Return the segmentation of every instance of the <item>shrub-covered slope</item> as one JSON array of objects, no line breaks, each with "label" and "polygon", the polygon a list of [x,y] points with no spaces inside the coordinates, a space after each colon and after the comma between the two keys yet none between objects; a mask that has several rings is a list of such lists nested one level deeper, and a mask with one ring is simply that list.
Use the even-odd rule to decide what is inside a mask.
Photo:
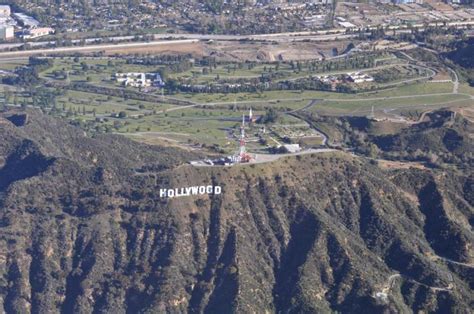
[{"label": "shrub-covered slope", "polygon": [[[458,311],[466,314],[472,309],[473,267],[473,175],[418,169],[384,171],[361,159],[342,153],[329,153],[282,159],[273,163],[250,166],[199,168],[186,165],[185,161],[198,156],[175,149],[144,146],[116,136],[86,137],[81,131],[46,116],[31,114],[28,122],[17,126],[5,118],[0,119],[0,305],[5,312],[91,312],[132,313],[140,312],[177,313],[281,312],[288,313],[339,311],[343,313],[388,313],[420,311],[444,313]],[[166,200],[159,197],[159,188],[188,186],[214,183],[223,187],[223,193],[215,196],[185,197]]]}]

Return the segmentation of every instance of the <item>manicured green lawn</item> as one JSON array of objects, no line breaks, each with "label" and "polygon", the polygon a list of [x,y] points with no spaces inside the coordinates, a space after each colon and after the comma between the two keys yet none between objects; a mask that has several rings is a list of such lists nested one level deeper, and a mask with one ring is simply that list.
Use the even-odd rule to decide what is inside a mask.
[{"label": "manicured green lawn", "polygon": [[1,60],[0,63],[0,70],[11,71],[15,70],[16,67],[23,66],[28,64],[28,59],[23,59],[25,60],[16,60],[12,61],[8,60]]},{"label": "manicured green lawn", "polygon": [[87,112],[92,112],[95,108],[96,114],[105,114],[116,113],[129,110],[128,115],[137,114],[142,114],[146,112],[155,110],[157,112],[165,110],[170,108],[174,108],[176,106],[165,104],[148,102],[136,100],[127,100],[117,97],[109,97],[97,94],[70,90],[65,95],[58,98],[57,101],[59,107],[65,105],[66,109],[73,108],[81,112],[84,106]]},{"label": "manicured green lawn", "polygon": [[337,112],[346,113],[355,113],[358,111],[365,111],[370,110],[373,105],[376,110],[379,110],[385,108],[404,108],[412,106],[425,106],[428,108],[431,106],[441,105],[458,104],[468,102],[470,101],[465,95],[451,95],[425,96],[416,96],[408,98],[398,99],[386,99],[367,101],[326,101],[313,107],[313,110],[329,110],[333,109]]},{"label": "manicured green lawn", "polygon": [[381,91],[356,94],[348,94],[332,92],[316,91],[267,91],[260,94],[256,93],[235,93],[223,94],[219,93],[211,94],[203,94],[205,93],[193,94],[179,93],[173,96],[179,98],[186,99],[202,103],[220,103],[227,102],[231,103],[235,101],[238,102],[258,102],[270,100],[278,100],[282,101],[290,99],[295,100],[326,99],[360,99],[386,97],[391,97],[428,94],[447,93],[452,93],[452,83],[419,83],[418,84],[408,85]]},{"label": "manicured green lawn", "polygon": [[[373,105],[378,110],[387,108],[398,109],[414,107],[423,108],[453,104],[468,104],[473,101],[465,94],[474,95],[474,89],[464,84],[460,85],[458,95],[452,94],[453,83],[428,83],[407,85],[380,91],[355,94],[318,91],[270,91],[259,93],[199,94],[177,93],[171,97],[189,100],[208,106],[204,108],[195,107],[183,109],[174,105],[123,99],[98,94],[75,91],[68,91],[57,99],[57,106],[77,113],[75,119],[95,120],[93,112],[100,116],[109,118],[105,123],[119,125],[117,131],[127,135],[135,134],[134,138],[152,137],[173,139],[182,142],[189,142],[209,145],[217,144],[230,153],[237,148],[237,138],[229,138],[229,128],[238,131],[242,114],[248,114],[248,107],[252,107],[254,115],[262,115],[269,106],[280,112],[277,124],[288,125],[302,124],[302,121],[282,112],[304,108],[311,100],[321,99],[311,110],[339,114],[362,114],[368,112]],[[118,84],[111,79],[115,72],[154,72],[161,66],[147,66],[126,64],[124,60],[112,59],[88,59],[80,58],[78,63],[71,58],[59,58],[54,60],[54,66],[40,75],[54,80],[53,71],[69,71],[69,81],[88,81],[93,84],[119,88]],[[194,67],[191,71],[169,75],[174,78],[192,78],[194,83],[206,83],[214,80],[217,74],[221,78],[258,77],[271,67],[275,70],[275,65],[266,65],[260,64],[251,69],[245,65],[241,68],[227,70],[227,65],[219,65],[210,74],[202,75],[202,67]],[[299,73],[294,72],[288,64],[281,64],[279,69],[290,78],[310,75],[305,68]],[[127,118],[110,118],[112,113],[127,112]],[[87,63],[88,70],[82,70],[81,62]],[[259,143],[254,142],[252,147],[261,148]],[[167,109],[178,109],[167,113]],[[193,71],[201,73],[193,76]],[[252,136],[256,136],[254,127]]]}]

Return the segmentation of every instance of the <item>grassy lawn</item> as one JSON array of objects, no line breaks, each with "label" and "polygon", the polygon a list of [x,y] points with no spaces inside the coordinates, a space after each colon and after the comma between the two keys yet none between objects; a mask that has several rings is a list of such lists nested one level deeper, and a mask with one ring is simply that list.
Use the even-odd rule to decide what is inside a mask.
[{"label": "grassy lawn", "polygon": [[142,114],[149,111],[160,111],[176,107],[173,105],[161,104],[136,100],[127,100],[117,97],[113,97],[78,91],[73,91],[69,90],[64,96],[58,97],[57,102],[60,107],[64,105],[67,109],[75,109],[82,112],[83,107],[89,112],[96,111],[96,114],[106,114],[115,113],[126,110],[129,115],[138,114]]},{"label": "grassy lawn", "polygon": [[465,95],[454,95],[422,96],[399,99],[386,99],[369,101],[365,102],[357,101],[349,102],[351,101],[326,101],[313,107],[313,110],[323,110],[334,111],[334,113],[356,113],[359,111],[365,112],[370,111],[373,105],[375,109],[396,108],[402,108],[414,106],[424,106],[429,107],[438,105],[463,104],[470,101]]},{"label": "grassy lawn", "polygon": [[179,115],[174,117],[154,116],[148,116],[135,120],[127,120],[127,124],[120,128],[119,132],[133,133],[136,132],[155,132],[164,137],[179,140],[189,139],[194,142],[209,145],[216,143],[224,147],[231,145],[233,148],[235,145],[234,141],[227,139],[226,129],[235,127],[239,123],[236,121],[229,121],[219,120],[215,118],[203,118],[199,119],[182,117]]},{"label": "grassy lawn", "polygon": [[[78,62],[74,62],[73,58],[65,58],[54,59],[54,65],[47,70],[40,73],[41,77],[52,79],[55,79],[54,74],[55,71],[64,71],[68,72],[70,82],[87,81],[88,77],[90,83],[99,83],[102,85],[110,87],[116,87],[121,86],[111,78],[116,72],[152,72],[159,68],[141,65],[127,64],[124,60],[110,59],[94,59],[80,58]],[[87,70],[82,69],[82,63],[87,64],[88,68]]]},{"label": "grassy lawn", "polygon": [[[212,68],[212,71],[207,74],[202,74],[203,69],[210,67],[194,66],[192,69],[185,72],[169,74],[171,78],[193,77],[193,72],[197,73],[197,77],[203,78],[214,79],[218,74],[222,78],[249,77],[259,77],[263,73],[269,73],[270,67],[274,73],[276,69],[274,64],[259,64],[249,69],[247,64],[243,64],[243,68],[238,68],[238,64],[227,64],[223,65],[218,65],[214,68]],[[282,63],[279,67],[278,71],[284,72],[290,75],[293,71],[289,64]]]},{"label": "grassy lawn", "polygon": [[[267,107],[272,107],[281,112],[304,108],[312,99],[322,99],[311,110],[336,114],[366,114],[373,106],[378,110],[386,108],[401,109],[416,107],[421,108],[454,104],[468,104],[473,101],[467,96],[451,94],[453,89],[453,83],[418,83],[380,91],[352,94],[318,91],[268,91],[260,93],[225,93],[205,94],[176,93],[172,97],[190,100],[204,105],[210,104],[204,108],[193,107],[166,112],[166,110],[180,108],[173,105],[126,99],[85,92],[69,91],[57,98],[57,107],[75,112],[74,118],[92,121],[97,117],[108,118],[95,123],[113,124],[117,131],[138,140],[154,138],[210,145],[217,144],[228,152],[234,152],[238,145],[237,140],[229,134],[238,134],[242,114],[247,114],[250,106],[256,116],[264,114]],[[119,88],[119,84],[112,80],[112,75],[117,72],[154,72],[162,66],[150,66],[126,64],[124,60],[114,59],[92,59],[80,58],[78,62],[74,62],[73,58],[59,58],[54,60],[54,66],[40,75],[53,80],[55,71],[68,71],[70,81],[88,81],[92,84]],[[226,65],[219,64],[210,74],[202,75],[202,67],[198,66],[189,71],[169,75],[173,78],[191,78],[193,82],[202,83],[213,82],[218,74],[220,78],[258,77],[271,68],[275,71],[275,64],[259,64],[249,70],[247,63],[240,69],[232,64]],[[301,120],[280,112],[275,133],[286,133],[299,134],[305,130]],[[278,69],[290,78],[310,75],[305,66],[299,74],[292,70],[289,64],[282,63]],[[474,88],[462,84],[459,88],[459,93],[474,95]],[[112,118],[112,113],[127,112],[127,118]],[[257,138],[259,125],[249,131],[249,136]],[[257,149],[262,148],[257,140],[250,144]],[[87,63],[87,69],[83,70],[82,62]],[[390,59],[388,63],[398,61]]]},{"label": "grassy lawn", "polygon": [[259,102],[271,100],[277,100],[284,101],[285,99],[300,100],[323,99],[361,99],[385,97],[392,97],[429,94],[448,93],[452,93],[452,83],[417,83],[419,84],[408,85],[381,91],[371,92],[356,94],[348,94],[331,92],[317,91],[267,91],[260,94],[256,93],[235,93],[223,94],[219,93],[211,94],[207,94],[201,93],[197,94],[177,93],[175,97],[194,101],[202,103],[214,103],[250,102]]},{"label": "grassy lawn", "polygon": [[474,96],[474,87],[472,87],[467,84],[460,84],[458,92],[468,94]]},{"label": "grassy lawn", "polygon": [[224,94],[220,93],[210,94],[194,94],[178,93],[175,97],[194,101],[202,103],[231,103],[235,101],[238,102],[262,102],[272,100],[281,100],[290,99],[295,100],[321,98],[344,97],[343,94],[338,94],[329,92],[311,91],[267,91],[260,94],[256,93],[234,93]]},{"label": "grassy lawn", "polygon": [[0,70],[8,71],[12,71],[15,70],[16,67],[23,66],[28,64],[28,59],[23,59],[25,60],[16,60],[12,61],[8,60],[2,60],[0,63]]},{"label": "grassy lawn", "polygon": [[419,84],[414,84],[402,86],[386,90],[367,93],[356,94],[355,98],[360,98],[383,97],[392,97],[414,95],[432,94],[445,93],[451,93],[453,88],[453,83],[417,83]]}]

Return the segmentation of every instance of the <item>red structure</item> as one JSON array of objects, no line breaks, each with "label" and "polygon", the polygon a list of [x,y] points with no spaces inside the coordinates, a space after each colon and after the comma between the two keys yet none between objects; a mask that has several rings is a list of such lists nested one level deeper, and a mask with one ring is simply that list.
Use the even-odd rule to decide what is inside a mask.
[{"label": "red structure", "polygon": [[243,115],[241,129],[240,141],[239,142],[240,147],[238,155],[238,162],[242,163],[246,163],[251,161],[252,157],[246,152],[245,131],[245,115]]}]

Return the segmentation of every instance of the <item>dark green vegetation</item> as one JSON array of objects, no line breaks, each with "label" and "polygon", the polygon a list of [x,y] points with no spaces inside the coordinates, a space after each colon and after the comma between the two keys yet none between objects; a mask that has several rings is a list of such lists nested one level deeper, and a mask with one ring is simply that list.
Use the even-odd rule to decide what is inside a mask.
[{"label": "dark green vegetation", "polygon": [[456,49],[448,53],[448,58],[450,58],[453,62],[459,66],[462,74],[464,76],[471,86],[474,86],[474,39],[469,39],[471,40],[461,41],[456,43],[455,47]]},{"label": "dark green vegetation", "polygon": [[472,137],[474,133],[474,125],[462,116],[456,115],[450,111],[438,111],[427,115],[427,121],[415,125],[402,130],[400,133],[392,135],[384,135],[371,138],[374,142],[386,156],[406,158],[414,160],[427,160],[435,164],[440,161],[457,164],[466,167],[470,167],[474,166],[474,147]]},{"label": "dark green vegetation", "polygon": [[[237,312],[318,312],[369,313],[405,312],[468,313],[473,305],[472,242],[474,179],[471,172],[459,173],[455,170],[419,169],[384,170],[365,160],[342,153],[334,153],[287,158],[271,164],[225,168],[195,168],[183,162],[199,156],[179,150],[141,145],[113,135],[85,136],[82,131],[52,117],[30,112],[28,119],[22,114],[3,114],[0,118],[0,298],[2,309],[7,312],[107,312],[111,313],[162,312],[222,313]],[[212,183],[223,186],[223,195],[210,197],[187,197],[170,200],[159,199],[159,187],[178,187]]]},{"label": "dark green vegetation", "polygon": [[472,39],[467,41],[458,43],[458,49],[450,53],[449,57],[462,66],[468,68],[474,68],[474,61],[472,57],[474,54],[474,39],[473,41]]},{"label": "dark green vegetation", "polygon": [[353,148],[358,152],[374,158],[380,157],[384,159],[427,162],[433,165],[455,164],[461,167],[471,168],[474,164],[474,143],[472,137],[474,130],[474,124],[463,116],[448,110],[439,110],[425,114],[422,121],[409,125],[384,121],[377,121],[363,117],[321,117],[309,114],[301,115],[326,132],[333,141],[334,145]]}]

